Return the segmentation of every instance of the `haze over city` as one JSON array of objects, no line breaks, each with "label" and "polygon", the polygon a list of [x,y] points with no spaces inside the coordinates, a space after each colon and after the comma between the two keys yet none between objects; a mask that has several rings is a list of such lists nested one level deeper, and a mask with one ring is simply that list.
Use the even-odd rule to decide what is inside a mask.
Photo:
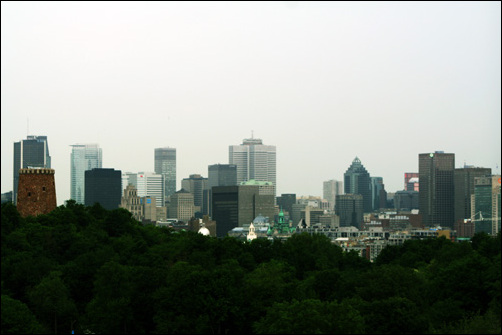
[{"label": "haze over city", "polygon": [[228,162],[229,145],[237,145],[252,136],[277,147],[277,194],[286,193],[322,196],[322,182],[331,179],[343,180],[343,174],[357,155],[371,176],[382,176],[387,192],[402,190],[404,172],[418,172],[418,154],[439,150],[455,154],[455,166],[471,165],[491,168],[494,174],[500,174],[501,148],[501,2],[420,2],[416,3],[358,2],[288,2],[244,3],[202,2],[1,2],[1,102],[2,194],[13,188],[13,143],[32,135],[47,135],[55,175],[58,206],[70,198],[70,145],[96,143],[103,149],[103,167],[133,172],[154,170],[154,148],[171,147],[177,149],[177,188],[182,179],[196,173],[207,177],[208,165]]}]

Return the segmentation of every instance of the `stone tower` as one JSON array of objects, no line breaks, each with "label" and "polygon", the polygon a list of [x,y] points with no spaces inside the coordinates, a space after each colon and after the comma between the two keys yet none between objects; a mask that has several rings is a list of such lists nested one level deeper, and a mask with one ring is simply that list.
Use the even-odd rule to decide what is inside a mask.
[{"label": "stone tower", "polygon": [[19,179],[17,197],[17,207],[18,211],[22,217],[30,216],[36,216],[40,214],[47,214],[57,207],[56,199],[55,180],[54,178],[55,170],[46,168],[28,168],[19,170]]}]

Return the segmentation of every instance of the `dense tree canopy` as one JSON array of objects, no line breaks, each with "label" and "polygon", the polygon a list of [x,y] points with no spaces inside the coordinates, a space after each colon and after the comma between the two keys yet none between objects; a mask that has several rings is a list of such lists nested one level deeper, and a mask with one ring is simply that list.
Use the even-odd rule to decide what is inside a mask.
[{"label": "dense tree canopy", "polygon": [[97,205],[87,207],[69,201],[49,214],[24,218],[20,217],[14,204],[2,204],[2,271],[2,333],[65,333],[73,330],[77,333],[212,333],[282,333],[286,334],[343,333],[500,333],[501,297],[501,236],[493,237],[479,233],[469,242],[454,243],[444,238],[406,241],[403,245],[385,248],[373,264],[352,252],[346,253],[323,235],[297,234],[284,241],[261,239],[245,242],[229,237],[220,239],[186,231],[176,232],[167,228],[140,225],[125,209],[108,211]]}]

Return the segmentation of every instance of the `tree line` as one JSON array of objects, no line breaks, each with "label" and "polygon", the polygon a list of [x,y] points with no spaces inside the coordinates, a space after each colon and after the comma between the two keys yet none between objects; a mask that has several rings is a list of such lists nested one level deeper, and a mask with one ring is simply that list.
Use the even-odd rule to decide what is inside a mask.
[{"label": "tree line", "polygon": [[296,234],[284,241],[261,239],[245,242],[230,237],[217,238],[190,232],[139,224],[126,209],[105,210],[99,204],[87,207],[70,200],[47,215],[22,218],[13,203],[2,204],[1,211],[1,288],[1,333],[109,333],[270,334],[357,333],[380,334],[501,333],[501,235],[491,237],[483,233],[475,235],[470,242],[455,243],[443,238],[407,241],[403,245],[386,247],[372,264],[354,252],[345,252],[323,235]]}]

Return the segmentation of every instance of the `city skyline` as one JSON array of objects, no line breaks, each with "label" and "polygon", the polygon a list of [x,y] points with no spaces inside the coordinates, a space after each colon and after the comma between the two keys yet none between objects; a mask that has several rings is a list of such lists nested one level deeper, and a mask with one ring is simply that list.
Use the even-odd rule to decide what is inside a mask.
[{"label": "city skyline", "polygon": [[228,147],[254,136],[277,148],[277,195],[289,193],[322,196],[324,180],[343,180],[343,173],[357,155],[371,175],[382,177],[386,192],[403,191],[403,173],[418,172],[418,154],[439,151],[455,153],[455,168],[471,165],[492,169],[492,174],[500,174],[501,148],[500,63],[500,2],[402,3],[333,3],[311,2],[263,3],[67,3],[2,2],[1,94],[2,194],[13,190],[13,144],[31,135],[47,136],[55,175],[57,203],[61,205],[70,198],[70,145],[77,143],[97,143],[103,150],[103,168],[112,168],[126,172],[154,172],[154,148],[172,147],[177,151],[176,190],[181,189],[181,180],[195,173],[206,177],[209,164],[228,164]]}]

